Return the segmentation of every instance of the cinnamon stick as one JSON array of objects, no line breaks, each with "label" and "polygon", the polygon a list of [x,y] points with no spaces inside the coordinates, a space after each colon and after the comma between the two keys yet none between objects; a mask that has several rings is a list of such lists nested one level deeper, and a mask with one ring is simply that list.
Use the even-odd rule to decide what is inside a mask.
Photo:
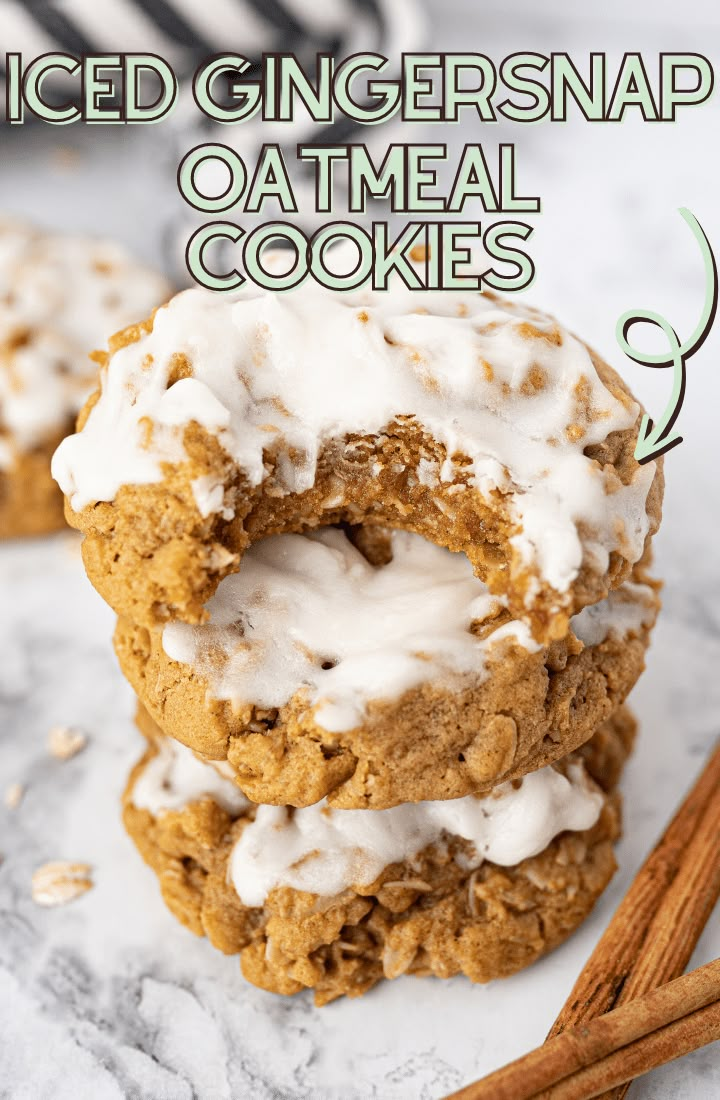
[{"label": "cinnamon stick", "polygon": [[446,1100],[529,1100],[541,1097],[556,1100],[582,1100],[623,1082],[703,1043],[720,1037],[720,960],[716,960],[586,1024],[569,1029],[518,1060],[454,1094]]},{"label": "cinnamon stick", "polygon": [[[689,961],[701,933],[720,895],[720,795],[716,795],[700,821],[676,876],[648,930],[642,951],[615,1001],[616,1005],[625,1004],[683,973]],[[623,1084],[604,1094],[604,1100],[622,1100],[630,1085]]]},{"label": "cinnamon stick", "polygon": [[[656,997],[670,988],[670,997],[675,996],[672,979],[683,972],[720,893],[720,742],[660,840],[646,860],[577,981],[543,1048],[452,1095],[448,1100],[527,1100],[574,1073],[579,1065],[588,1066],[593,1060],[585,1047],[582,1055],[591,1061],[578,1063],[577,1036],[591,1033],[597,1043],[609,1018],[616,1021],[615,1012],[629,1012],[632,1023],[626,1034],[630,1037],[647,1008],[648,997]],[[701,1008],[695,1014],[674,1016],[654,1025],[656,1030],[625,1039],[628,1061],[618,1069],[619,1053],[602,1053],[602,1045],[595,1048],[594,1092],[581,1095],[603,1096],[603,1100],[620,1100],[633,1077],[716,1038],[714,1015]],[[512,1072],[509,1085],[503,1084],[503,1074]],[[660,1032],[667,1026],[676,1029],[663,1037]],[[708,972],[701,967],[694,977]],[[633,1073],[634,1065],[646,1067]],[[618,1077],[628,1067],[628,1075]]]},{"label": "cinnamon stick", "polygon": [[577,980],[548,1037],[553,1037],[569,1026],[591,1019],[683,972],[720,892],[720,747],[719,743],[703,771],[660,840],[643,865]]},{"label": "cinnamon stick", "polygon": [[543,1093],[537,1094],[536,1100],[590,1100],[605,1094],[608,1085],[626,1087],[637,1077],[682,1056],[720,1039],[720,1002],[716,1001],[708,1006],[646,1036],[576,1074]]}]

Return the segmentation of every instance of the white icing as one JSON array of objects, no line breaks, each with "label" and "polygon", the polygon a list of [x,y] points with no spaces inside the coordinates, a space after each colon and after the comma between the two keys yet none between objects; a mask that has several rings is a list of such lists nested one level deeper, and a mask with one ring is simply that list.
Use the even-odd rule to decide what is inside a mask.
[{"label": "white icing", "polygon": [[[126,252],[114,243],[70,236],[48,236],[34,229],[11,223],[0,223],[0,429],[13,437],[18,450],[28,449],[64,426],[68,418],[75,415],[96,383],[97,367],[89,358],[90,351],[106,344],[109,335],[128,324],[142,319],[169,294],[169,286],[160,276],[130,259]],[[11,465],[12,453],[7,447],[0,451],[0,467]]]},{"label": "white icing", "polygon": [[301,810],[258,805],[254,821],[246,826],[234,848],[230,864],[230,878],[243,904],[260,907],[273,887],[285,886],[326,896],[338,894],[350,887],[368,885],[390,864],[411,859],[428,846],[450,837],[459,837],[473,844],[476,855],[463,863],[469,870],[486,860],[509,867],[542,851],[556,835],[566,830],[584,830],[595,825],[603,804],[603,795],[589,783],[581,764],[570,765],[567,778],[549,766],[526,776],[517,788],[511,783],[501,785],[492,795],[403,805],[383,810],[332,810],[323,802]]},{"label": "white icing", "polygon": [[245,827],[230,856],[229,877],[244,905],[261,906],[271,889],[284,885],[328,897],[351,887],[369,885],[389,864],[411,859],[428,846],[456,836],[472,843],[475,851],[462,863],[469,871],[486,860],[509,867],[544,850],[554,837],[566,830],[583,831],[597,822],[604,801],[602,793],[590,782],[581,763],[570,764],[566,776],[548,766],[526,776],[518,786],[506,782],[489,795],[402,805],[386,810],[332,810],[324,801],[303,809],[251,804],[231,781],[216,770],[217,765],[200,762],[188,748],[169,738],[160,740],[158,754],[147,764],[133,786],[132,802],[156,816],[169,810],[177,810],[204,797],[211,797],[236,816],[254,808],[255,816]]},{"label": "white icing", "polygon": [[[392,532],[392,562],[374,568],[339,530],[327,529],[307,535],[288,534],[269,537],[247,549],[238,572],[224,579],[207,605],[210,621],[197,627],[177,622],[164,627],[163,646],[168,658],[190,666],[206,680],[211,697],[232,701],[236,706],[281,707],[295,696],[314,709],[314,722],[337,733],[360,725],[372,700],[393,700],[420,683],[435,682],[451,688],[465,675],[482,682],[491,648],[508,639],[532,653],[540,650],[524,623],[512,619],[481,638],[470,632],[471,624],[487,622],[502,604],[475,575],[465,555],[453,553],[411,533]],[[643,585],[629,585],[572,619],[572,629],[587,644],[596,644],[612,631],[622,636],[650,622],[653,612],[652,591]]]},{"label": "white icing", "polygon": [[196,504],[201,515],[205,518],[211,514],[221,512],[228,520],[232,518],[232,512],[224,507],[224,486],[210,475],[194,479],[191,485]]},{"label": "white icing", "polygon": [[593,605],[585,607],[571,619],[570,626],[575,635],[586,646],[598,645],[610,636],[623,637],[639,634],[643,627],[651,625],[656,613],[656,602],[652,589],[648,586],[627,581],[621,588],[610,593],[608,598]]},{"label": "white icing", "polygon": [[161,738],[156,745],[157,752],[144,767],[133,787],[132,800],[136,807],[147,810],[156,817],[165,812],[181,810],[190,803],[206,798],[211,798],[230,813],[238,815],[251,805],[231,778],[233,773],[230,765],[226,761],[207,763],[199,760],[189,748],[168,738]]},{"label": "white icing", "polygon": [[[442,549],[417,535],[397,531],[392,534],[393,561],[375,569],[339,530],[328,529],[308,535],[277,535],[251,546],[242,559],[239,572],[224,579],[208,605],[210,623],[196,627],[177,622],[165,626],[162,643],[168,657],[197,669],[209,680],[212,697],[269,708],[283,706],[298,692],[304,692],[318,724],[331,731],[349,730],[361,723],[370,700],[395,698],[420,683],[471,674],[481,679],[489,641],[477,638],[469,629],[473,622],[486,620],[500,603],[474,574],[467,557]],[[515,621],[499,627],[491,636],[494,643],[509,638],[531,651],[538,648],[524,623]],[[217,653],[222,652],[227,659],[218,666]]]},{"label": "white icing", "polygon": [[[194,289],[180,294],[156,315],[153,332],[114,354],[113,368],[103,380],[103,392],[82,433],[65,442],[56,455],[53,473],[77,510],[98,500],[112,501],[123,483],[143,484],[162,480],[162,462],[183,458],[183,427],[194,420],[215,434],[253,487],[264,480],[263,450],[272,442],[280,451],[280,491],[299,492],[313,484],[318,453],[326,441],[350,433],[380,434],[397,416],[412,416],[452,454],[459,453],[471,460],[465,471],[483,494],[500,489],[523,528],[513,541],[519,554],[559,591],[566,591],[579,572],[585,540],[599,567],[616,548],[638,560],[648,528],[644,502],[655,471],[652,462],[637,468],[630,485],[608,493],[602,474],[582,449],[634,424],[639,409],[632,402],[626,406],[603,387],[586,348],[563,328],[558,342],[524,336],[519,325],[526,321],[545,332],[553,331],[554,320],[525,306],[458,292],[409,291],[398,278],[387,291],[329,292],[310,279],[293,291],[277,294],[248,285],[235,298]],[[171,358],[179,352],[188,358],[195,376],[166,389]],[[420,475],[424,484],[438,477],[450,484],[457,473],[450,457],[440,470],[427,462]],[[531,367],[544,373],[545,384],[537,390],[527,383]],[[588,418],[578,406],[577,387],[585,387],[591,410]],[[148,416],[156,426],[149,448],[141,421]],[[583,434],[577,439],[571,428],[580,423]]]}]

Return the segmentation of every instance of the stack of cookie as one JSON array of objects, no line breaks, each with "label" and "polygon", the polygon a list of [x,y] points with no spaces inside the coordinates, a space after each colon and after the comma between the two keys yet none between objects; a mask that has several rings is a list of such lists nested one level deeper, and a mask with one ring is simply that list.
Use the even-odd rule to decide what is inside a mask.
[{"label": "stack of cookie", "polygon": [[62,498],[50,475],[50,458],[63,437],[73,431],[76,415],[95,386],[96,366],[86,353],[117,328],[145,315],[169,296],[171,288],[161,276],[132,260],[122,247],[106,240],[47,233],[15,220],[0,220],[0,538],[47,533],[64,527]]},{"label": "stack of cookie", "polygon": [[289,994],[311,986],[318,1002],[362,993],[384,976],[464,973],[477,982],[512,973],[564,939],[585,917],[614,872],[613,842],[620,831],[617,783],[636,728],[623,701],[639,676],[658,607],[657,586],[648,576],[649,545],[660,519],[662,476],[659,464],[637,465],[633,453],[641,411],[616,374],[550,316],[485,294],[410,292],[400,281],[388,291],[326,292],[311,282],[283,295],[249,288],[234,298],[193,290],[179,295],[147,322],[117,335],[102,358],[100,387],[53,461],[71,523],[84,532],[83,555],[90,579],[119,615],[115,642],[122,669],[140,698],[138,723],[148,750],[131,775],[124,800],[125,824],[180,921],[227,953],[239,952],[245,976],[264,988]]}]

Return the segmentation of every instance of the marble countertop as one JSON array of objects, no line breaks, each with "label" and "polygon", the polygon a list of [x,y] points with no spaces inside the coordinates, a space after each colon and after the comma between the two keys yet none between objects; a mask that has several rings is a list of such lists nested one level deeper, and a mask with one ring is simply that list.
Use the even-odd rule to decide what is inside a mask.
[{"label": "marble countertop", "polygon": [[[236,959],[225,958],[178,926],[161,901],[154,876],[142,864],[120,826],[118,798],[141,743],[131,724],[133,701],[111,652],[112,615],[85,580],[74,535],[0,546],[0,789],[16,781],[27,789],[17,810],[0,809],[0,1096],[20,1100],[239,1098],[432,1100],[518,1055],[541,1039],[641,861],[720,733],[720,482],[717,477],[720,331],[718,327],[689,367],[686,401],[678,423],[685,442],[668,456],[665,522],[657,543],[657,571],[666,581],[665,604],[644,677],[631,698],[642,724],[641,741],[624,779],[626,833],[619,847],[620,871],[590,920],[567,944],[524,974],[490,986],[405,978],[385,984],[366,997],[316,1010],[308,996],[282,1000],[244,983]],[[539,190],[545,202],[533,244],[539,275],[529,297],[557,313],[618,365],[652,411],[662,408],[670,379],[623,361],[612,336],[616,319],[628,307],[648,306],[663,312],[684,336],[694,325],[703,299],[700,258],[676,207],[688,205],[720,249],[720,213],[717,202],[717,102],[672,125],[499,127],[490,137],[517,142],[521,184]],[[157,211],[179,212],[169,161],[148,131],[21,129],[9,135],[0,175],[0,207],[58,227],[111,232],[150,260],[159,255],[165,230]],[[593,50],[698,50],[720,60],[717,10],[711,3],[686,3],[681,24],[674,4],[611,4],[578,12],[558,0],[545,4],[436,0],[434,46],[448,50],[474,48],[498,58],[519,48]],[[654,1073],[632,1088],[636,1100],[710,1100],[720,1095],[720,1054],[711,1047]],[[64,909],[42,910],[29,897],[32,871],[51,858],[92,863],[95,887]],[[89,735],[87,750],[68,762],[55,761],[46,751],[47,730],[57,724],[77,726]],[[695,953],[693,965],[720,955],[720,921],[715,913]],[[451,142],[479,139],[453,127]]]}]

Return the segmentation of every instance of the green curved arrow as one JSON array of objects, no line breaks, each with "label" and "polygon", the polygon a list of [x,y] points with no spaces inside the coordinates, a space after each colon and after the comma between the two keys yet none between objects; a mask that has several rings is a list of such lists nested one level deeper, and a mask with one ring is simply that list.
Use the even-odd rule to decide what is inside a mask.
[{"label": "green curved arrow", "polygon": [[[634,454],[638,463],[645,463],[675,447],[682,441],[682,436],[672,430],[684,399],[686,376],[686,362],[700,347],[708,335],[713,323],[717,307],[718,289],[717,269],[712,249],[701,225],[688,209],[682,207],[679,212],[690,228],[701,250],[705,272],[705,300],[700,318],[690,337],[681,343],[674,329],[662,315],[650,310],[629,310],[619,318],[616,327],[616,340],[625,354],[639,364],[660,368],[673,367],[673,383],[670,397],[660,418],[655,424],[647,414],[643,415]],[[664,353],[652,353],[639,351],[628,342],[628,334],[633,325],[643,321],[661,329],[668,341],[668,351]]]}]

